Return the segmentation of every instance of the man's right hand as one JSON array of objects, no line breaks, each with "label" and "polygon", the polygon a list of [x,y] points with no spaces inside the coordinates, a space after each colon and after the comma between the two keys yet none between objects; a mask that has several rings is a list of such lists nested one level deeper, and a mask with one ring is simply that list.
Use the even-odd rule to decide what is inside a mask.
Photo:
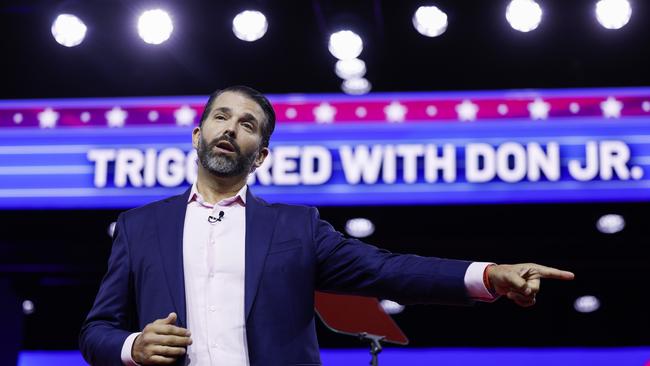
[{"label": "man's right hand", "polygon": [[162,365],[171,364],[186,353],[186,347],[192,343],[190,331],[184,328],[176,326],[177,314],[172,312],[165,319],[158,319],[153,322],[148,324],[143,330],[141,334],[137,336],[133,344],[131,356],[136,363],[143,365]]}]

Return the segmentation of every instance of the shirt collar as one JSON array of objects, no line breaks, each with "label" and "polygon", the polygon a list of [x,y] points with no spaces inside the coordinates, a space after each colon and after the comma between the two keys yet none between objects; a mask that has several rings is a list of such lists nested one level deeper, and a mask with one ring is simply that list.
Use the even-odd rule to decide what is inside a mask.
[{"label": "shirt collar", "polygon": [[[245,184],[233,197],[226,198],[218,202],[217,201],[217,205],[224,206],[229,206],[239,202],[242,206],[246,206],[247,185]],[[211,207],[214,206],[204,201],[202,196],[198,191],[197,185],[198,184],[194,183],[191,188],[189,197],[188,202],[196,201],[202,205]]]}]

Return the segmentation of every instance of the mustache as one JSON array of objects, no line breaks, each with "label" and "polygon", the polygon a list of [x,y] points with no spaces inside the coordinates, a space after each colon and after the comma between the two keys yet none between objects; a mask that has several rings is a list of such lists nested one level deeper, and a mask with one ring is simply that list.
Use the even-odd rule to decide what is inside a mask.
[{"label": "mustache", "polygon": [[207,146],[209,151],[210,151],[220,143],[224,141],[228,142],[232,145],[235,150],[236,154],[241,154],[241,150],[239,146],[235,140],[231,137],[227,135],[223,135],[223,136],[213,139]]}]

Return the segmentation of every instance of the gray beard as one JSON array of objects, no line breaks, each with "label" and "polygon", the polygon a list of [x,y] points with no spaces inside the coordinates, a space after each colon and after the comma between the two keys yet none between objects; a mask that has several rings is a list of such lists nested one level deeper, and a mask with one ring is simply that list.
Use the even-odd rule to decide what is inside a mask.
[{"label": "gray beard", "polygon": [[[233,141],[226,138],[221,138],[213,140],[209,145],[201,136],[197,152],[198,160],[205,169],[213,175],[220,177],[232,177],[240,175],[250,172],[251,167],[256,156],[255,151],[247,156],[242,154],[237,144]],[[236,157],[215,154],[211,149],[223,140],[227,140],[236,148]]]}]

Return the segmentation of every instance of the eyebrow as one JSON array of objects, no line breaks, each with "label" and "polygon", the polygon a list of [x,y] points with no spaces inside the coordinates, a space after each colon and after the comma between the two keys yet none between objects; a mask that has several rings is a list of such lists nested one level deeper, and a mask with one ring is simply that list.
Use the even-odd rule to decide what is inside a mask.
[{"label": "eyebrow", "polygon": [[228,114],[232,114],[232,112],[230,108],[226,107],[218,107],[213,110],[213,113],[218,112],[222,112]]},{"label": "eyebrow", "polygon": [[243,119],[247,121],[252,122],[257,125],[258,123],[258,122],[257,118],[253,115],[249,113],[245,113],[243,116]]}]

